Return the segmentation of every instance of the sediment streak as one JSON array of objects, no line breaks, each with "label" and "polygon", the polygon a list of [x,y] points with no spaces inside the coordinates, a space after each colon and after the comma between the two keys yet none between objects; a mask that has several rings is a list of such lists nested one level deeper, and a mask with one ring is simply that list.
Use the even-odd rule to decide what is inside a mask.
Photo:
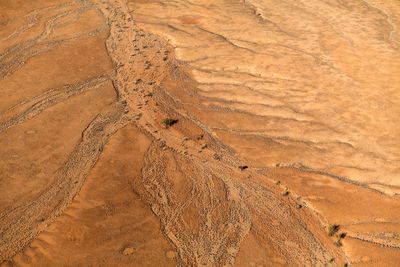
[{"label": "sediment streak", "polygon": [[[314,217],[309,211],[299,212],[278,193],[268,189],[252,180],[244,180],[236,165],[239,160],[232,157],[226,150],[198,120],[189,114],[159,86],[154,99],[158,104],[151,107],[143,105],[140,119],[136,121],[137,126],[154,140],[146,154],[145,165],[142,170],[142,178],[136,183],[135,188],[143,200],[159,218],[164,235],[178,251],[178,264],[184,266],[233,266],[242,241],[251,232],[269,245],[277,253],[293,265],[304,265],[313,266],[326,263],[335,255],[339,262],[344,259],[339,249],[327,248],[320,239],[321,233],[316,235],[308,229],[305,217]],[[110,29],[110,36],[106,43],[110,56],[118,67],[115,83],[119,93],[124,96],[132,112],[138,112],[135,106],[138,101],[141,108],[144,98],[150,91],[149,84],[164,77],[173,77],[179,85],[179,64],[167,59],[164,67],[169,73],[151,67],[146,59],[152,58],[153,64],[161,64],[160,55],[149,46],[162,48],[165,44],[155,36],[138,30],[129,13],[125,2],[120,0],[98,3],[108,22]],[[222,160],[211,159],[210,154],[183,154],[177,141],[185,138],[182,133],[163,130],[155,119],[162,110],[198,128],[203,129],[210,140],[214,140],[212,150],[224,155]],[[153,73],[136,76],[135,67],[144,62],[144,69],[152,69]],[[302,248],[293,253],[293,244]],[[147,43],[138,49],[136,43]],[[143,85],[135,87],[139,78]],[[189,151],[197,148],[188,146]],[[182,182],[177,184],[178,176]],[[249,175],[258,175],[250,171]],[[134,53],[136,47],[138,52]]]}]

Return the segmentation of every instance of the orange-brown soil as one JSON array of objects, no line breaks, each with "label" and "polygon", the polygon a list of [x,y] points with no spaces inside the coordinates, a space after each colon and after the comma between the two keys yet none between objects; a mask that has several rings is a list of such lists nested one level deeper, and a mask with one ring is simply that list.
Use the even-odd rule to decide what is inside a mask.
[{"label": "orange-brown soil", "polygon": [[28,1],[0,1],[0,266],[344,266],[397,266],[400,261],[400,87],[400,2],[373,0],[277,1],[273,0],[201,1],[122,0]]}]

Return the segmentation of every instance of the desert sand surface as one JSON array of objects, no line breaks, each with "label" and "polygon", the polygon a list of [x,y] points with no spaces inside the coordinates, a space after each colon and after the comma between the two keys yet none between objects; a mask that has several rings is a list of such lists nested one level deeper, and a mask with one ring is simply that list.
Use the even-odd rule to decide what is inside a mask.
[{"label": "desert sand surface", "polygon": [[180,0],[0,0],[0,266],[381,266],[400,266],[400,2],[396,0],[200,0],[196,1]]}]

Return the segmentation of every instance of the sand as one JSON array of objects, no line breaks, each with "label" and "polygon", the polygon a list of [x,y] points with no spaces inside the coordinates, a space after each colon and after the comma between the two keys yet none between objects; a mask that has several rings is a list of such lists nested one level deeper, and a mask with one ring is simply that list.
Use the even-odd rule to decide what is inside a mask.
[{"label": "sand", "polygon": [[368,0],[334,1],[253,1],[146,1],[109,0],[71,1],[0,1],[0,266],[344,266],[395,266],[400,260],[400,130],[398,120],[400,113],[400,4],[393,1]]}]

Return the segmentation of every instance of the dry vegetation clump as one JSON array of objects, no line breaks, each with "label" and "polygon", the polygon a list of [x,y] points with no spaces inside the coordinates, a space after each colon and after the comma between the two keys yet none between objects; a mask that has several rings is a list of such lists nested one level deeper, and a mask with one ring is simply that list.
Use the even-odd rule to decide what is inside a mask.
[{"label": "dry vegetation clump", "polygon": [[347,233],[343,232],[338,235],[338,239],[336,240],[334,244],[339,247],[340,247],[344,244],[342,244],[342,239],[344,239],[346,237]]},{"label": "dry vegetation clump", "polygon": [[249,167],[245,165],[241,166],[239,166],[239,168],[242,172],[243,171]]},{"label": "dry vegetation clump", "polygon": [[177,119],[167,118],[163,120],[162,121],[161,123],[167,128],[177,123],[178,121]]},{"label": "dry vegetation clump", "polygon": [[330,236],[334,236],[340,229],[340,225],[336,224],[331,224],[333,225],[329,225],[328,230],[328,235]]},{"label": "dry vegetation clump", "polygon": [[343,245],[342,242],[342,240],[348,235],[346,234],[348,233],[344,232],[339,233],[340,227],[340,225],[336,224],[331,224],[333,225],[329,225],[328,230],[328,234],[330,237],[334,237],[335,236],[337,238],[334,244],[339,247]]}]

